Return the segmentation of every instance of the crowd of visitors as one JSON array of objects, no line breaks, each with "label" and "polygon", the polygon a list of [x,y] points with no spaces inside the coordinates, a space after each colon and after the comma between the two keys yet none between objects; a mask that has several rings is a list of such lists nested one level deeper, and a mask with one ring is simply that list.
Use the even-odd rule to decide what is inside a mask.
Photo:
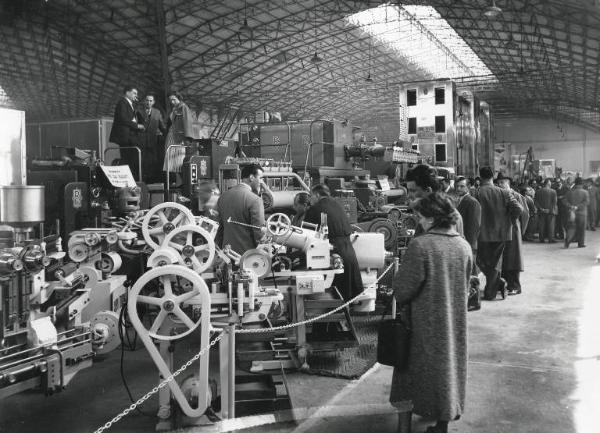
[{"label": "crowd of visitors", "polygon": [[430,166],[420,165],[407,172],[406,179],[410,205],[419,221],[415,236],[409,245],[393,284],[396,299],[407,313],[411,326],[411,336],[408,353],[408,368],[394,368],[390,398],[392,404],[406,400],[412,400],[413,413],[436,423],[427,428],[426,433],[447,433],[449,422],[460,418],[464,410],[466,382],[467,351],[466,324],[468,287],[480,270],[485,276],[484,300],[494,300],[499,294],[517,295],[521,293],[520,274],[524,269],[522,242],[556,243],[559,238],[567,249],[572,241],[585,248],[585,230],[595,230],[600,220],[600,179],[536,179],[517,185],[512,179],[501,174],[495,177],[491,167],[482,167],[477,179],[457,178],[453,186],[436,178],[436,172]]}]

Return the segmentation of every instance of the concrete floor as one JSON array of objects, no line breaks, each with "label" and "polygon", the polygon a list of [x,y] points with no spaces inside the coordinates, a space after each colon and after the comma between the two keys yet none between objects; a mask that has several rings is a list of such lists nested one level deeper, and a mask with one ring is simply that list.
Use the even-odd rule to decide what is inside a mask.
[{"label": "concrete floor", "polygon": [[[503,301],[485,302],[481,311],[469,313],[469,376],[466,412],[461,420],[451,424],[450,431],[466,433],[595,433],[600,432],[600,271],[595,257],[600,253],[600,232],[587,232],[587,248],[563,250],[561,244],[525,243],[526,272],[522,274],[523,294]],[[79,373],[64,392],[50,397],[27,393],[0,401],[0,432],[91,432],[129,405],[119,375],[119,352],[114,352],[91,368]],[[245,432],[395,432],[398,419],[386,409],[392,370],[377,364],[359,380],[349,381],[294,373],[288,376],[296,408],[316,408],[316,414],[297,423],[285,422],[244,429]],[[125,369],[133,394],[138,397],[154,386],[155,370],[144,349],[126,354]],[[111,428],[111,432],[152,432],[155,426],[154,417],[133,413]],[[177,350],[182,360],[193,356],[193,350],[182,345]],[[156,407],[156,400],[152,398],[141,408],[151,414]],[[413,432],[421,433],[426,424],[416,418],[413,422]],[[188,428],[187,432],[202,432],[201,428]],[[336,416],[340,413],[361,415]]]}]

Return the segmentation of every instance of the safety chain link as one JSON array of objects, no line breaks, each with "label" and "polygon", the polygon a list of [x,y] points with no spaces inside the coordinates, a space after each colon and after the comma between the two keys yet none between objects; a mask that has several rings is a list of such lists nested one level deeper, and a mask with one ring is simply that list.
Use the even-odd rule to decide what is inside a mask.
[{"label": "safety chain link", "polygon": [[203,355],[208,350],[224,337],[225,333],[223,332],[202,349],[182,366],[172,374],[166,378],[151,390],[109,421],[101,427],[94,431],[94,433],[101,433],[109,428],[138,407],[161,389],[163,388],[176,377],[189,367]]},{"label": "safety chain link", "polygon": [[[102,433],[138,407],[170,382],[195,362],[208,350],[224,337],[225,332],[223,332],[213,340],[189,360],[181,367],[161,382],[150,391],[102,426],[93,432],[95,433]],[[310,319],[303,321],[277,327],[252,329],[236,329],[234,333],[239,334],[267,333],[276,331],[289,329],[315,322],[335,313],[347,307],[358,299],[365,293],[366,289],[358,295],[341,305],[330,311]],[[392,262],[377,279],[376,284],[380,281],[394,265]]]},{"label": "safety chain link", "polygon": [[[359,294],[345,303],[339,306],[334,309],[315,317],[302,321],[276,327],[248,329],[236,329],[235,334],[253,334],[266,333],[289,329],[308,324],[318,321],[335,313],[347,307],[354,302],[361,298],[366,291],[366,289]],[[392,262],[378,278],[374,284],[378,283],[394,265]]]}]

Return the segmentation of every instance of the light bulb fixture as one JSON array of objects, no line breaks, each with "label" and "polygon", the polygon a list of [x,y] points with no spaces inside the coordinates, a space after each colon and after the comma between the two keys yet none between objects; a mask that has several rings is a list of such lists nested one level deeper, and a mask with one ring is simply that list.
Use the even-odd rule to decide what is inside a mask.
[{"label": "light bulb fixture", "polygon": [[495,0],[492,0],[492,5],[487,8],[484,13],[485,16],[489,18],[495,18],[502,13],[502,10],[497,6],[496,5]]},{"label": "light bulb fixture", "polygon": [[310,62],[315,64],[320,63],[324,60],[318,55],[317,51],[315,51],[314,55],[311,57]]},{"label": "light bulb fixture", "polygon": [[313,56],[311,57],[310,62],[314,64],[322,63],[323,59],[318,55],[317,49],[318,50],[317,29],[317,15],[316,4],[316,0],[314,0],[313,4],[314,6],[314,22],[315,44],[315,52]]},{"label": "light bulb fixture", "polygon": [[239,34],[249,36],[247,37],[252,38],[252,32],[253,34],[252,28],[248,25],[247,16],[247,3],[245,0],[244,5],[244,20],[238,31]]}]

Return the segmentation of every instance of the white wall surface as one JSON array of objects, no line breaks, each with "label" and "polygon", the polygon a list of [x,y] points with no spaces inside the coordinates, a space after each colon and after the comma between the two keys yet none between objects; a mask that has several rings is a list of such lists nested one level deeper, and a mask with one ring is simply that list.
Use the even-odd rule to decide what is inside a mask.
[{"label": "white wall surface", "polygon": [[570,123],[558,122],[563,132],[557,127],[557,122],[550,119],[530,118],[522,118],[518,119],[496,119],[495,126],[495,143],[503,142],[510,144],[510,153],[514,155],[526,152],[530,145],[533,149],[535,159],[556,159],[556,166],[568,171],[582,172],[584,177],[596,175],[596,172],[592,173],[590,169],[590,161],[600,161],[600,134],[591,130]]}]

